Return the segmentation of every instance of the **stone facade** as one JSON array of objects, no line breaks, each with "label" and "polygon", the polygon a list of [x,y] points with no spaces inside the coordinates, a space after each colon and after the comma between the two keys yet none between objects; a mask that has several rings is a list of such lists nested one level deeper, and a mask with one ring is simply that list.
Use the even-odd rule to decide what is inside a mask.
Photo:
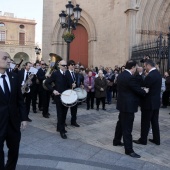
[{"label": "stone facade", "polygon": [[[35,53],[35,24],[36,26],[35,20],[34,20],[15,18],[12,13],[8,13],[8,15],[1,15],[0,18],[0,31],[5,33],[5,40],[3,43],[1,38],[0,43],[0,49],[1,51],[5,51],[9,54],[11,58],[15,60],[16,63],[19,63],[22,58],[24,59],[24,63],[28,61],[35,62],[36,58]],[[21,40],[20,34],[22,34],[22,38],[23,37]]]},{"label": "stone facade", "polygon": [[[131,52],[132,46],[144,41],[150,40],[156,38],[161,31],[164,33],[168,33],[168,27],[170,24],[170,0],[104,0],[106,1],[98,0],[72,0],[73,5],[79,4],[82,9],[81,17],[79,23],[85,27],[87,31],[88,35],[88,65],[98,66],[100,65],[113,67],[117,64],[120,66],[124,64],[126,60],[131,57]],[[62,35],[65,30],[61,28],[59,20],[59,15],[61,12],[61,10],[65,10],[65,5],[69,2],[66,0],[43,0],[43,33],[42,52],[43,58],[47,61],[49,57],[50,52],[56,53],[66,59],[66,44],[62,38]]]}]

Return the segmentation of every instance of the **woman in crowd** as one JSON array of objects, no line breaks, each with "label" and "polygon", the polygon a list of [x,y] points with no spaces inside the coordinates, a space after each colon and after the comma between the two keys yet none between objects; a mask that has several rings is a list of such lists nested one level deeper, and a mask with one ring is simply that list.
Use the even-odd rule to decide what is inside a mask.
[{"label": "woman in crowd", "polygon": [[102,109],[105,110],[106,110],[105,107],[106,89],[107,89],[107,82],[105,78],[102,70],[99,70],[98,75],[98,76],[95,80],[95,94],[96,100],[97,110],[99,110],[100,100],[102,101]]},{"label": "woman in crowd", "polygon": [[87,73],[87,76],[85,76],[84,81],[84,87],[87,92],[87,97],[86,101],[87,105],[87,110],[91,109],[89,108],[93,109],[94,107],[94,97],[95,93],[94,91],[95,77],[91,74],[93,74],[91,70],[90,69]]},{"label": "woman in crowd", "polygon": [[113,87],[114,80],[115,78],[111,68],[109,68],[108,67],[106,76],[107,84],[107,103],[110,104],[111,104],[112,95]]},{"label": "woman in crowd", "polygon": [[165,74],[165,86],[166,88],[164,92],[163,91],[162,102],[163,106],[160,108],[167,108],[168,104],[169,104],[170,90],[170,72],[168,71],[169,72],[165,72],[164,76]]}]

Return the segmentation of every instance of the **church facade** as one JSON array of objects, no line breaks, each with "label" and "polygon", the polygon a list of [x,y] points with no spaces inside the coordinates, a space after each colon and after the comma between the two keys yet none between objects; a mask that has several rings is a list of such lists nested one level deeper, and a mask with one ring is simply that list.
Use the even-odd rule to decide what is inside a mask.
[{"label": "church facade", "polygon": [[[116,65],[122,66],[131,56],[133,46],[143,42],[150,41],[157,38],[161,32],[165,35],[169,32],[170,20],[170,0],[104,0],[106,1],[98,0],[71,0],[73,5],[79,4],[82,9],[81,16],[76,29],[72,32],[75,34],[75,38],[70,45],[70,58],[81,63],[87,67],[94,66],[114,67]],[[59,15],[61,11],[66,9],[65,6],[69,2],[66,0],[43,0],[43,31],[42,52],[42,56],[44,60],[48,61],[49,57],[49,53],[56,53],[66,60],[67,54],[67,45],[62,37],[63,33],[67,31],[61,27],[59,20]]]}]

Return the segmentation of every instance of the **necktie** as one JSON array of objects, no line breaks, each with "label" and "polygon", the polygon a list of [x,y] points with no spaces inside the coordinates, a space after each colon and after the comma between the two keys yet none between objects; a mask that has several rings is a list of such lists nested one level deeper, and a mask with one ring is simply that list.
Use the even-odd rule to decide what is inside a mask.
[{"label": "necktie", "polygon": [[28,79],[29,73],[30,72],[27,72],[25,81]]},{"label": "necktie", "polygon": [[6,75],[1,75],[2,79],[3,78],[4,92],[7,99],[9,99],[10,95],[9,87],[8,86],[7,82],[5,78]]},{"label": "necktie", "polygon": [[75,82],[76,80],[74,73],[75,72],[71,72],[72,74],[73,81]]}]

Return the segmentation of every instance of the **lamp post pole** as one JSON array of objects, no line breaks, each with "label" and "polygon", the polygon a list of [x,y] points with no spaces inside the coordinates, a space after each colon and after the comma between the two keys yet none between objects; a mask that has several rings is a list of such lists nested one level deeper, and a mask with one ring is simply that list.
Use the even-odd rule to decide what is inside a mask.
[{"label": "lamp post pole", "polygon": [[[80,8],[78,4],[77,4],[75,8],[74,5],[71,4],[71,1],[68,1],[68,4],[64,6],[66,6],[66,14],[65,11],[62,11],[59,15],[60,19],[60,23],[63,29],[64,27],[67,31],[67,37],[68,38],[68,34],[69,35],[73,34],[70,32],[74,29],[75,30],[79,19],[80,19],[82,9]],[[67,44],[67,60],[68,62],[70,55],[69,57],[70,53],[70,44],[74,38],[70,39],[66,39],[65,37],[64,39]],[[71,16],[75,15],[74,16],[74,17]],[[64,37],[64,35],[62,36]]]},{"label": "lamp post pole", "polygon": [[36,61],[39,61],[39,56],[38,58],[39,54],[40,56],[41,50],[38,46],[35,47],[35,51],[37,58],[36,56]]}]

